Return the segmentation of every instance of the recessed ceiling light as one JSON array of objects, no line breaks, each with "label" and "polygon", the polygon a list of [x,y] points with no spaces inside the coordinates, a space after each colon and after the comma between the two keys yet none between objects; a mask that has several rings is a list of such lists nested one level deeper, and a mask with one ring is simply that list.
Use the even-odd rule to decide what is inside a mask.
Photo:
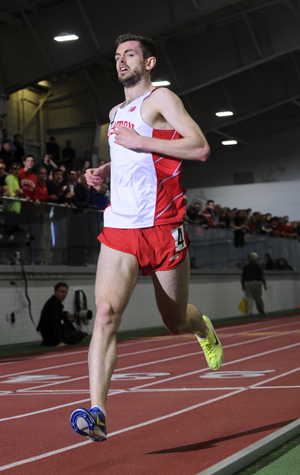
[{"label": "recessed ceiling light", "polygon": [[236,145],[238,142],[235,140],[225,140],[227,141],[222,141],[222,144],[225,145]]},{"label": "recessed ceiling light", "polygon": [[63,32],[61,33],[55,37],[54,36],[54,40],[59,41],[57,42],[72,41],[79,39],[79,37],[77,35],[65,32]]},{"label": "recessed ceiling light", "polygon": [[169,86],[170,84],[170,82],[168,81],[155,81],[151,83],[153,84],[152,85],[156,87],[163,86]]},{"label": "recessed ceiling light", "polygon": [[219,117],[223,117],[232,116],[233,114],[233,112],[231,111],[221,111],[214,114]]}]

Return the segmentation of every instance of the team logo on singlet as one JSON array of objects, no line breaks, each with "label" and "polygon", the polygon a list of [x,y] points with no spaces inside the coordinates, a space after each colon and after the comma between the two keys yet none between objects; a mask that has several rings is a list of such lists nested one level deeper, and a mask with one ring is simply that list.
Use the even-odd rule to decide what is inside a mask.
[{"label": "team logo on singlet", "polygon": [[129,128],[134,129],[134,124],[128,121],[124,121],[120,120],[118,121],[113,123],[113,124],[109,131],[109,136],[114,134],[114,129],[117,125],[121,125]]},{"label": "team logo on singlet", "polygon": [[130,111],[128,112],[132,112],[136,110],[136,106],[134,106],[128,110]]}]

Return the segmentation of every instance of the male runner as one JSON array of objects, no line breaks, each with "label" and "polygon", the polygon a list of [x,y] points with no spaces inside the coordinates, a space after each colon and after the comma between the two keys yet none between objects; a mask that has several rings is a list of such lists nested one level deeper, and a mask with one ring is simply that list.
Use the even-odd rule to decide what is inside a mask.
[{"label": "male runner", "polygon": [[180,99],[168,89],[161,88],[155,89],[150,80],[150,75],[156,63],[156,50],[151,40],[133,35],[122,35],[117,39],[115,56],[117,73],[125,92],[125,102],[114,107],[110,113],[109,139],[111,162],[94,169],[88,169],[86,175],[88,184],[98,189],[105,177],[111,175],[111,205],[104,211],[104,231],[99,237],[101,244],[96,281],[96,303],[97,309],[93,336],[89,351],[90,390],[92,407],[88,410],[80,407],[71,414],[71,426],[76,432],[97,442],[107,438],[105,406],[111,377],[117,361],[116,333],[123,313],[138,279],[140,268],[144,276],[151,273],[158,307],[165,325],[172,334],[195,333],[202,347],[209,367],[215,371],[222,365],[223,350],[209,319],[201,314],[197,307],[187,303],[189,279],[188,237],[183,225],[184,213],[183,191],[180,185],[182,169],[182,159],[206,161],[209,155],[209,147],[201,130],[186,112]]}]

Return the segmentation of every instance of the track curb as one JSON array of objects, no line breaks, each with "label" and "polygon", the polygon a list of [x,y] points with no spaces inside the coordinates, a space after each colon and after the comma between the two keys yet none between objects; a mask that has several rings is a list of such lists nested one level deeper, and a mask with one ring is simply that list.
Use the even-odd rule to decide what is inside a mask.
[{"label": "track curb", "polygon": [[300,419],[298,419],[293,422],[257,442],[229,457],[207,469],[197,474],[198,475],[232,475],[243,469],[251,464],[279,447],[293,438],[300,434]]}]

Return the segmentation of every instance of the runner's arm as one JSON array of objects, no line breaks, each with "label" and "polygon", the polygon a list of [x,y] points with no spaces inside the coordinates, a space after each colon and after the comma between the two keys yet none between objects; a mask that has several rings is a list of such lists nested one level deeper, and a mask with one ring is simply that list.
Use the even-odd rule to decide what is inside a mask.
[{"label": "runner's arm", "polygon": [[163,116],[167,123],[183,137],[177,140],[166,140],[138,135],[134,130],[118,125],[115,129],[115,142],[127,148],[137,151],[142,151],[151,152],[165,156],[174,157],[182,159],[205,161],[209,158],[210,148],[200,128],[187,112],[184,107],[181,100],[174,94],[170,91],[162,88],[156,91],[149,98],[149,102],[151,99],[151,112],[153,108],[153,116]]}]

